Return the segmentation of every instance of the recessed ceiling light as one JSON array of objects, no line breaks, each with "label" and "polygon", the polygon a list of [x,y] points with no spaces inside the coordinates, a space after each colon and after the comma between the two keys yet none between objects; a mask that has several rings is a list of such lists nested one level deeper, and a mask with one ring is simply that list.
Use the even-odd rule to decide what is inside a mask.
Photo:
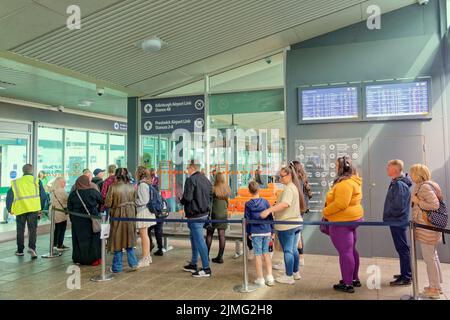
[{"label": "recessed ceiling light", "polygon": [[78,106],[83,107],[88,107],[94,103],[94,101],[90,100],[82,100],[78,105]]},{"label": "recessed ceiling light", "polygon": [[0,90],[5,90],[6,88],[7,87],[0,86]]}]

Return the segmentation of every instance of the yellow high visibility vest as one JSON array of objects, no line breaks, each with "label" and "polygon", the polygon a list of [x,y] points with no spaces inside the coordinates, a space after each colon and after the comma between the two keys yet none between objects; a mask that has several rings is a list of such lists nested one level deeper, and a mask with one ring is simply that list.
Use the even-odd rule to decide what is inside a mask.
[{"label": "yellow high visibility vest", "polygon": [[24,175],[24,176],[11,182],[11,187],[14,195],[14,199],[11,210],[15,215],[19,215],[30,212],[34,212],[42,210],[41,205],[40,199],[40,195],[39,180],[31,175]]}]

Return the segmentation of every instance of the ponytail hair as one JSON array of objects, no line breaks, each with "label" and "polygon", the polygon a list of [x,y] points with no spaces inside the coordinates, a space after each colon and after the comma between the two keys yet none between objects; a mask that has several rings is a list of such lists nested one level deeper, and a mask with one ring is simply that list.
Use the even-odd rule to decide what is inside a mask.
[{"label": "ponytail hair", "polygon": [[284,172],[287,174],[291,175],[292,179],[292,181],[298,190],[299,198],[300,209],[301,213],[305,212],[307,209],[306,203],[304,198],[304,194],[299,181],[295,168],[290,164],[289,166],[285,167],[284,167],[280,170]]},{"label": "ponytail hair", "polygon": [[337,159],[338,165],[338,169],[337,176],[333,183],[334,185],[344,180],[349,179],[356,173],[356,169],[353,167],[352,162],[349,156],[344,156],[340,157]]},{"label": "ponytail hair", "polygon": [[302,183],[304,191],[310,200],[312,197],[312,190],[308,180],[308,178],[303,166],[299,161],[295,160],[290,162],[290,166],[293,167],[298,177],[300,183],[301,182]]}]

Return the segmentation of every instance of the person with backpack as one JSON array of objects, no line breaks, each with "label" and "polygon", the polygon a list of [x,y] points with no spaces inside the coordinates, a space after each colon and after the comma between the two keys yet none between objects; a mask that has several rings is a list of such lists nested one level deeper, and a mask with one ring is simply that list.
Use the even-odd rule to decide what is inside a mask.
[{"label": "person with backpack", "polygon": [[[187,168],[189,176],[185,182],[183,196],[179,201],[184,207],[185,214],[188,221],[188,227],[190,231],[190,238],[192,250],[192,258],[190,263],[183,268],[184,271],[191,272],[193,277],[211,277],[211,270],[209,264],[209,257],[206,242],[203,233],[205,222],[210,214],[213,195],[211,183],[206,176],[201,174],[199,170],[199,165],[191,161]],[[197,269],[197,261],[200,254],[202,262],[202,269]]]},{"label": "person with backpack", "polygon": [[[149,172],[149,182],[148,180],[150,195],[150,201],[149,205],[153,205],[148,209],[154,213],[157,218],[163,218],[163,210],[167,209],[167,204],[164,199],[163,199],[159,190],[159,180],[154,169],[150,169]],[[150,242],[150,251],[152,251],[154,247],[152,236],[152,231],[154,232],[158,250],[153,254],[156,256],[163,256],[163,222],[159,221],[154,225],[148,228],[148,234]]]},{"label": "person with backpack", "polygon": [[[135,176],[138,184],[135,202],[136,204],[136,210],[137,212],[136,217],[140,219],[154,219],[156,218],[155,214],[150,211],[148,207],[150,200],[150,187],[148,183],[149,175],[147,168],[143,166],[139,166],[136,171]],[[141,239],[142,253],[142,257],[138,264],[138,268],[147,267],[152,263],[150,248],[150,242],[148,232],[148,228],[156,224],[156,222],[152,221],[137,221],[136,227],[139,231],[139,234]]]},{"label": "person with backpack", "polygon": [[[427,213],[433,210],[439,210],[442,199],[442,193],[441,189],[437,183],[431,180],[431,175],[429,169],[424,164],[414,164],[410,169],[410,176],[415,185],[411,198],[412,202],[412,220],[418,224],[429,225],[433,226],[431,223]],[[440,299],[442,276],[440,262],[437,251],[437,247],[442,238],[441,233],[417,227],[415,230],[415,235],[420,244],[422,253],[426,266],[429,284],[424,290],[421,296],[432,299]]]},{"label": "person with backpack", "polygon": [[395,222],[404,223],[404,226],[390,226],[390,229],[395,248],[399,256],[400,262],[400,275],[394,275],[394,281],[390,282],[390,286],[407,286],[411,285],[411,272],[410,249],[408,242],[407,235],[408,224],[411,205],[411,190],[412,182],[408,174],[404,175],[403,170],[404,165],[402,160],[397,159],[388,161],[387,170],[388,176],[392,179],[389,186],[384,204],[383,219],[384,222]]}]

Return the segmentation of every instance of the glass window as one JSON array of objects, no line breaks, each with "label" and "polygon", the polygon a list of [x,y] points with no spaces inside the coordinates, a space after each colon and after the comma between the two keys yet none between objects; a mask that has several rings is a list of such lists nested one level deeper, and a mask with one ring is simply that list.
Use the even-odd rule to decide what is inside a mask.
[{"label": "glass window", "polygon": [[55,177],[63,174],[63,129],[58,128],[42,127],[38,127],[38,159],[37,168],[38,172],[43,171],[46,175],[46,182],[51,182]]},{"label": "glass window", "polygon": [[157,150],[155,141],[157,141],[158,140],[154,137],[150,136],[143,136],[142,139],[142,159],[141,163],[148,168],[155,168],[156,164],[156,152]]},{"label": "glass window", "polygon": [[119,167],[126,167],[127,163],[126,162],[126,153],[125,136],[123,135],[118,135],[110,134],[110,155],[109,153],[110,164],[115,164]]},{"label": "glass window", "polygon": [[0,221],[4,221],[8,220],[13,221],[14,217],[8,214],[5,208],[6,195],[11,185],[11,180],[22,176],[22,168],[24,164],[28,163],[28,139],[25,137],[14,137],[2,134],[0,137],[0,174],[1,178],[0,193],[0,210],[2,214],[0,214]]},{"label": "glass window", "polygon": [[106,169],[108,165],[107,160],[107,134],[103,133],[89,132],[89,169],[94,170],[97,168]]},{"label": "glass window", "polygon": [[66,131],[65,144],[66,148],[65,149],[66,156],[65,159],[66,163],[65,164],[67,180],[67,187],[70,188],[76,181],[77,177],[81,175],[83,170],[87,167],[87,132],[68,129]]}]

